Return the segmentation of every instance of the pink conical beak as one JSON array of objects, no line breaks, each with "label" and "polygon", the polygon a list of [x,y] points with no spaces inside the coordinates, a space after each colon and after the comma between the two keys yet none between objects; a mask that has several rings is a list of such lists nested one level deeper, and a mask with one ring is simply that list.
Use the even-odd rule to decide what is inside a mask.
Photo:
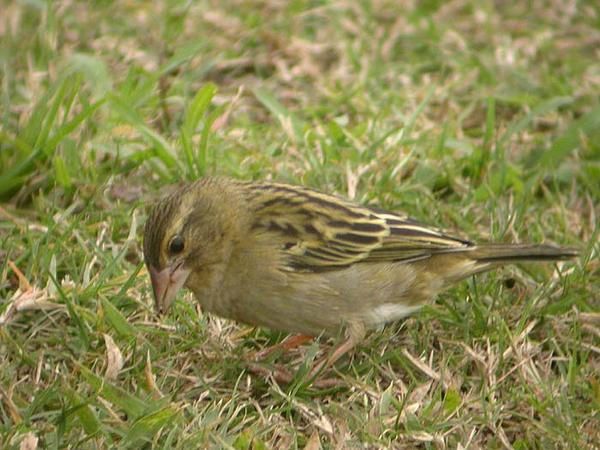
[{"label": "pink conical beak", "polygon": [[148,268],[150,275],[155,301],[155,307],[159,314],[163,314],[167,312],[171,304],[174,300],[178,291],[182,288],[191,271],[182,267],[184,266],[180,264],[174,267],[168,266],[160,271],[151,266]]}]

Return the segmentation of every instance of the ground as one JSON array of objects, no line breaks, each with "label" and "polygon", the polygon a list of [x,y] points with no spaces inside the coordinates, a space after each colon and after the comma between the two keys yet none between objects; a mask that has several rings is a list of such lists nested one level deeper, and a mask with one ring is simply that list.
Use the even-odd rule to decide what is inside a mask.
[{"label": "ground", "polygon": [[[164,0],[153,2],[1,2],[0,31],[0,448],[43,448],[463,448],[597,448],[600,437],[600,280],[598,217],[600,210],[600,7],[593,1],[480,2],[476,1],[201,1]],[[286,335],[206,316],[188,294],[182,295],[166,317],[156,317],[141,252],[141,230],[150,204],[178,183],[206,174],[297,183],[391,209],[403,210],[422,221],[478,241],[547,242],[581,248],[581,257],[569,263],[510,266],[458,284],[416,315],[373,334],[326,377],[338,381],[328,387],[310,384],[305,376],[308,362],[333,345],[327,340],[266,358],[261,367],[282,364],[298,373],[289,385],[249,370],[252,354],[283,339]]]}]

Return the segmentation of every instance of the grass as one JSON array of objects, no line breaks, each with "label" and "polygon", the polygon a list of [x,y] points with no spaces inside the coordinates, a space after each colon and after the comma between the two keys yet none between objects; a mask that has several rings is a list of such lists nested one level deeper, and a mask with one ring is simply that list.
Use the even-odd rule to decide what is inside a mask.
[{"label": "grass", "polygon": [[[597,448],[600,437],[600,273],[597,217],[600,200],[600,65],[597,61],[599,9],[595,2],[400,2],[236,1],[195,3],[167,0],[156,2],[5,2],[0,20],[0,309],[0,448],[320,448]],[[173,184],[206,174],[300,183],[392,209],[403,209],[419,219],[482,241],[553,242],[581,247],[583,256],[575,263],[508,267],[459,284],[415,316],[370,335],[361,347],[335,367],[339,386],[322,389],[305,383],[301,367],[324,350],[316,344],[268,360],[300,368],[300,374],[288,386],[250,372],[244,358],[284,338],[281,333],[254,329],[203,314],[188,294],[182,297],[165,319],[154,316],[147,274],[142,262],[140,233],[148,206]]]}]

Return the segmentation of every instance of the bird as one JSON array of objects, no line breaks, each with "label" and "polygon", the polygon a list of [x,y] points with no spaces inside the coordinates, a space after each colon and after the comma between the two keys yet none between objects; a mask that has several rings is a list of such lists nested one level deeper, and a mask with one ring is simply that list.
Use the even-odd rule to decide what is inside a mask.
[{"label": "bird", "polygon": [[182,186],[156,203],[149,213],[144,229],[143,250],[158,313],[166,314],[181,288],[189,289],[205,311],[246,324],[307,336],[341,337],[340,343],[321,366],[332,364],[362,341],[369,330],[376,329],[414,313],[451,285],[471,276],[510,263],[569,260],[579,255],[578,249],[545,244],[475,243],[422,223],[405,214],[359,203],[302,186],[266,181],[243,181],[225,177],[205,177]]}]

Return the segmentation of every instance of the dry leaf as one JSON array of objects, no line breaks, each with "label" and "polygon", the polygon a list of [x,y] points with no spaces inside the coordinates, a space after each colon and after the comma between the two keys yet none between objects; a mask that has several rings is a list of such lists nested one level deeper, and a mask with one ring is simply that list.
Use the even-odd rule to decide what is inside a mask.
[{"label": "dry leaf", "polygon": [[50,297],[46,289],[40,289],[31,285],[22,272],[16,266],[13,262],[9,260],[8,264],[16,275],[19,280],[19,287],[8,301],[8,306],[0,317],[0,327],[10,322],[18,312],[29,310],[52,309],[63,309],[65,306],[48,301]]},{"label": "dry leaf", "polygon": [[311,435],[304,448],[304,450],[320,450],[321,446],[318,432],[315,430]]},{"label": "dry leaf", "polygon": [[21,441],[19,446],[19,450],[34,450],[38,448],[38,437],[32,432],[28,432]]},{"label": "dry leaf", "polygon": [[5,408],[7,409],[11,419],[15,424],[20,424],[23,420],[21,415],[17,407],[12,400],[12,388],[14,385],[10,387],[7,393],[0,384],[0,398],[4,400]]},{"label": "dry leaf", "polygon": [[156,384],[154,375],[153,374],[151,360],[149,351],[147,352],[146,365],[144,371],[146,382],[149,389],[153,392],[153,396],[158,399],[163,397],[162,393]]},{"label": "dry leaf", "polygon": [[142,186],[123,182],[111,185],[109,189],[108,194],[112,200],[121,200],[127,203],[131,203],[139,199],[143,195],[143,191]]},{"label": "dry leaf", "polygon": [[315,419],[313,423],[319,428],[325,432],[330,435],[333,434],[333,427],[330,420],[324,415],[319,415],[321,416],[316,419]]},{"label": "dry leaf", "polygon": [[433,369],[419,359],[413,356],[407,349],[403,349],[402,352],[411,362],[412,364],[433,380],[438,381],[441,379],[440,375]]},{"label": "dry leaf", "polygon": [[111,336],[107,334],[103,334],[104,339],[106,347],[107,361],[107,367],[105,373],[105,377],[110,380],[115,380],[122,368],[124,363],[121,351],[117,346]]}]

